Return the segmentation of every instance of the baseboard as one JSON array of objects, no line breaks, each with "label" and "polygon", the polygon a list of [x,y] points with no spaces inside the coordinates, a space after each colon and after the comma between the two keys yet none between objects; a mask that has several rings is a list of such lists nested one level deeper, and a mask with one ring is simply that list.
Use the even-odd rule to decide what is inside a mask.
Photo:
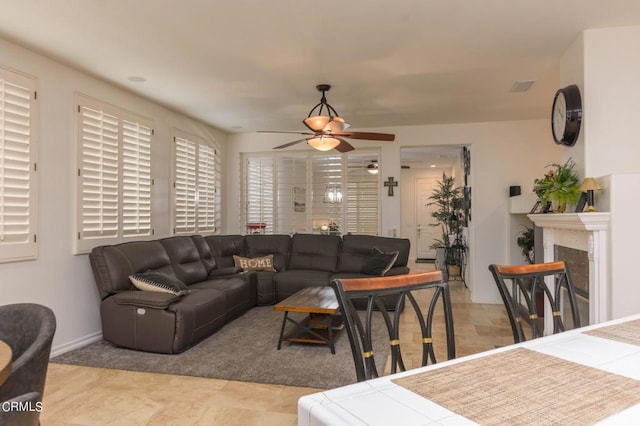
[{"label": "baseboard", "polygon": [[92,334],[58,346],[52,347],[51,353],[50,357],[52,358],[75,349],[82,347],[95,342],[102,339],[102,332],[97,332]]}]

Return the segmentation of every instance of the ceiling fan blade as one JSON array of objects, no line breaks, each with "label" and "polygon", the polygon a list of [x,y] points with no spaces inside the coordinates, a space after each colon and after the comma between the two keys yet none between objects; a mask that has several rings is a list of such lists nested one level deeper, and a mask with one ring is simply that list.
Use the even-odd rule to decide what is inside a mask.
[{"label": "ceiling fan blade", "polygon": [[272,149],[282,149],[296,144],[302,142],[304,142],[308,139],[301,139],[291,142],[278,146],[277,146]]},{"label": "ceiling fan blade", "polygon": [[256,132],[261,133],[270,133],[287,134],[291,134],[310,135],[312,136],[316,134],[314,133],[307,132],[287,131],[271,131],[259,130]]},{"label": "ceiling fan blade", "polygon": [[340,141],[339,145],[334,148],[341,153],[343,153],[351,151],[355,149],[351,144],[344,140],[340,138],[336,138]]},{"label": "ceiling fan blade", "polygon": [[338,133],[331,133],[335,136],[345,137],[355,139],[371,140],[380,141],[395,141],[395,135],[391,134],[382,133],[362,132],[340,132]]}]

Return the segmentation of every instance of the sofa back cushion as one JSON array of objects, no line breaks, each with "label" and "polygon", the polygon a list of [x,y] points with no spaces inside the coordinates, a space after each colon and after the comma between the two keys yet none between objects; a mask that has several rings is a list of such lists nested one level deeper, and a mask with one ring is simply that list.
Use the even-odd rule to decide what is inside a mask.
[{"label": "sofa back cushion", "polygon": [[168,254],[160,242],[156,241],[134,241],[115,245],[95,247],[89,256],[94,275],[95,281],[102,298],[117,292],[135,289],[129,278],[130,275],[151,270],[174,275]]},{"label": "sofa back cushion", "polygon": [[165,249],[169,257],[172,267],[177,278],[188,285],[197,282],[205,280],[208,275],[206,268],[201,260],[199,252],[193,240],[190,236],[175,236],[167,238],[161,239],[159,241]]},{"label": "sofa back cushion", "polygon": [[290,259],[288,269],[292,270],[299,269],[315,270],[319,271],[336,272],[341,242],[340,236],[330,235],[300,234],[295,234],[292,238]]},{"label": "sofa back cushion", "polygon": [[245,256],[246,252],[245,245],[245,237],[241,235],[214,235],[212,236],[206,236],[205,239],[209,246],[216,263],[217,268],[225,268],[235,266],[234,262],[233,255]]},{"label": "sofa back cushion", "polygon": [[289,257],[291,241],[291,237],[288,235],[246,235],[245,238],[247,252],[247,256],[251,258],[262,257],[273,253],[273,266],[277,271],[281,271],[286,268]]},{"label": "sofa back cushion", "polygon": [[402,266],[406,266],[408,262],[410,247],[410,240],[401,238],[391,238],[368,235],[353,235],[349,234],[343,236],[343,244],[339,262],[338,271],[343,272],[352,272],[357,273],[361,272],[366,263],[373,255],[372,249],[375,247],[381,251],[387,253],[398,251],[398,255],[392,267]]},{"label": "sofa back cushion", "polygon": [[200,259],[205,267],[207,274],[209,274],[212,270],[216,268],[216,264],[215,259],[212,254],[210,247],[203,236],[199,235],[193,235],[191,237],[200,255]]}]

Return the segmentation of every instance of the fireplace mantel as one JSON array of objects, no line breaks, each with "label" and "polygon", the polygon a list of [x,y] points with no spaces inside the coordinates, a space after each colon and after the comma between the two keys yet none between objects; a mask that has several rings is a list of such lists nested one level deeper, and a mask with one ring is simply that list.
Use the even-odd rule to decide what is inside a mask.
[{"label": "fireplace mantel", "polygon": [[608,230],[610,218],[610,213],[606,212],[592,212],[590,213],[574,213],[552,214],[532,214],[528,215],[529,219],[539,227],[585,231]]},{"label": "fireplace mantel", "polygon": [[593,325],[610,319],[610,298],[611,290],[608,275],[608,238],[610,218],[610,212],[592,212],[590,213],[537,214],[528,215],[529,219],[538,227],[543,228],[544,262],[554,261],[554,246],[558,245],[587,251],[589,262],[589,322]]}]

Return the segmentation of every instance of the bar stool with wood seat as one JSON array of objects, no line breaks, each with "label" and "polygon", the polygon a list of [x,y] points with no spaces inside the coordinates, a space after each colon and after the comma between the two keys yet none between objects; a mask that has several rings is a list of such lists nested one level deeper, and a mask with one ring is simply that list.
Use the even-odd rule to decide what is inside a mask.
[{"label": "bar stool with wood seat", "polygon": [[[448,359],[455,359],[455,343],[451,301],[448,284],[443,278],[441,270],[402,275],[368,278],[334,279],[331,283],[340,307],[351,346],[356,372],[357,381],[363,381],[380,376],[376,364],[374,355],[377,347],[386,343],[373,341],[372,332],[374,325],[374,309],[380,311],[388,333],[391,356],[391,374],[406,370],[405,361],[402,357],[400,341],[400,315],[403,309],[410,310],[403,315],[414,314],[421,331],[422,357],[421,365],[437,362],[434,350],[432,329],[436,326],[443,326]],[[424,311],[417,302],[415,291],[424,289],[433,289]],[[397,301],[393,312],[389,312],[381,298],[385,296],[395,296]],[[352,301],[366,299],[366,311],[358,311]],[[442,301],[443,319],[434,317],[439,300]]]},{"label": "bar stool with wood seat", "polygon": [[[504,303],[511,326],[515,344],[527,340],[523,329],[522,322],[528,323],[531,329],[531,338],[541,337],[543,332],[544,299],[548,301],[551,307],[553,334],[566,330],[562,312],[562,300],[567,299],[572,321],[572,328],[580,328],[580,321],[575,292],[566,264],[562,261],[512,266],[491,264],[489,268],[493,275]],[[564,288],[567,293],[561,293]],[[552,282],[554,287],[549,287]]]}]

